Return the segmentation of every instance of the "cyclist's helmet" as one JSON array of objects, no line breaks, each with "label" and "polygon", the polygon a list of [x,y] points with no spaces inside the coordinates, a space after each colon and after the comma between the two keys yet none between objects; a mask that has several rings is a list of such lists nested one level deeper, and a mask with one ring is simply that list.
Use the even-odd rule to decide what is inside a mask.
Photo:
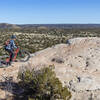
[{"label": "cyclist's helmet", "polygon": [[17,36],[13,35],[12,34],[11,39],[16,39],[16,37]]}]

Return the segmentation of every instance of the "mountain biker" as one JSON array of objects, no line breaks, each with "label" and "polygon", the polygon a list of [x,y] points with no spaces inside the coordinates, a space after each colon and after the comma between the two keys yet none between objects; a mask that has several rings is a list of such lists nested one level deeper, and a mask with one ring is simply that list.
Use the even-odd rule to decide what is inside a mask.
[{"label": "mountain biker", "polygon": [[9,42],[6,46],[5,44],[5,49],[10,55],[10,59],[8,63],[7,61],[7,65],[11,65],[12,62],[15,54],[14,53],[14,49],[17,49],[17,46],[15,44],[16,36],[14,35],[12,35],[10,40],[9,41]]}]

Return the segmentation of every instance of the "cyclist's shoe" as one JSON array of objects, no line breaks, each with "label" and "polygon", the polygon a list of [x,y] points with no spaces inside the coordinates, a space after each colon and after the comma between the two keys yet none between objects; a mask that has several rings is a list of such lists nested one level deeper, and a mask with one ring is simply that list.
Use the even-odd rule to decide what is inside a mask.
[{"label": "cyclist's shoe", "polygon": [[11,62],[7,62],[7,66],[10,66],[11,64]]}]

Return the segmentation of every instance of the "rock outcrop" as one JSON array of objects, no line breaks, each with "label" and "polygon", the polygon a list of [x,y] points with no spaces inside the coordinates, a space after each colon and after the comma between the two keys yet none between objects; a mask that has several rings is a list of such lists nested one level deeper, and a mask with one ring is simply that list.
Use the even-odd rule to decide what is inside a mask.
[{"label": "rock outcrop", "polygon": [[[22,65],[23,66],[31,66],[31,68],[39,69],[50,65],[55,65],[55,71],[58,78],[62,81],[63,85],[66,85],[72,93],[72,97],[71,100],[100,100],[100,38],[93,37],[91,38],[77,38],[71,39],[69,40],[70,44],[59,44],[50,48],[37,52],[36,53],[31,55],[31,59],[28,62],[24,63],[18,63],[20,62],[15,63],[10,67],[4,69],[0,69],[0,76],[2,75],[6,75],[5,73],[10,76],[12,76],[15,82],[17,82],[17,76],[18,72]],[[1,95],[5,91],[1,90],[0,95],[1,99],[2,98]],[[0,77],[1,82],[2,81],[2,77]]]}]

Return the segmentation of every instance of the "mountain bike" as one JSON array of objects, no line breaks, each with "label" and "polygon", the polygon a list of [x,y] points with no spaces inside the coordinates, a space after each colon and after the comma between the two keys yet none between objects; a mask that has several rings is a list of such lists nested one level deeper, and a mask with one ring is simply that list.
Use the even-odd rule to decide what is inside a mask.
[{"label": "mountain bike", "polygon": [[[14,57],[12,61],[15,62],[24,62],[28,61],[30,57],[30,53],[28,51],[20,49],[21,48],[17,48],[14,52]],[[0,68],[3,67],[7,67],[8,65],[9,60],[10,62],[10,57],[11,53],[8,57],[8,55],[1,56],[0,59]]]}]

